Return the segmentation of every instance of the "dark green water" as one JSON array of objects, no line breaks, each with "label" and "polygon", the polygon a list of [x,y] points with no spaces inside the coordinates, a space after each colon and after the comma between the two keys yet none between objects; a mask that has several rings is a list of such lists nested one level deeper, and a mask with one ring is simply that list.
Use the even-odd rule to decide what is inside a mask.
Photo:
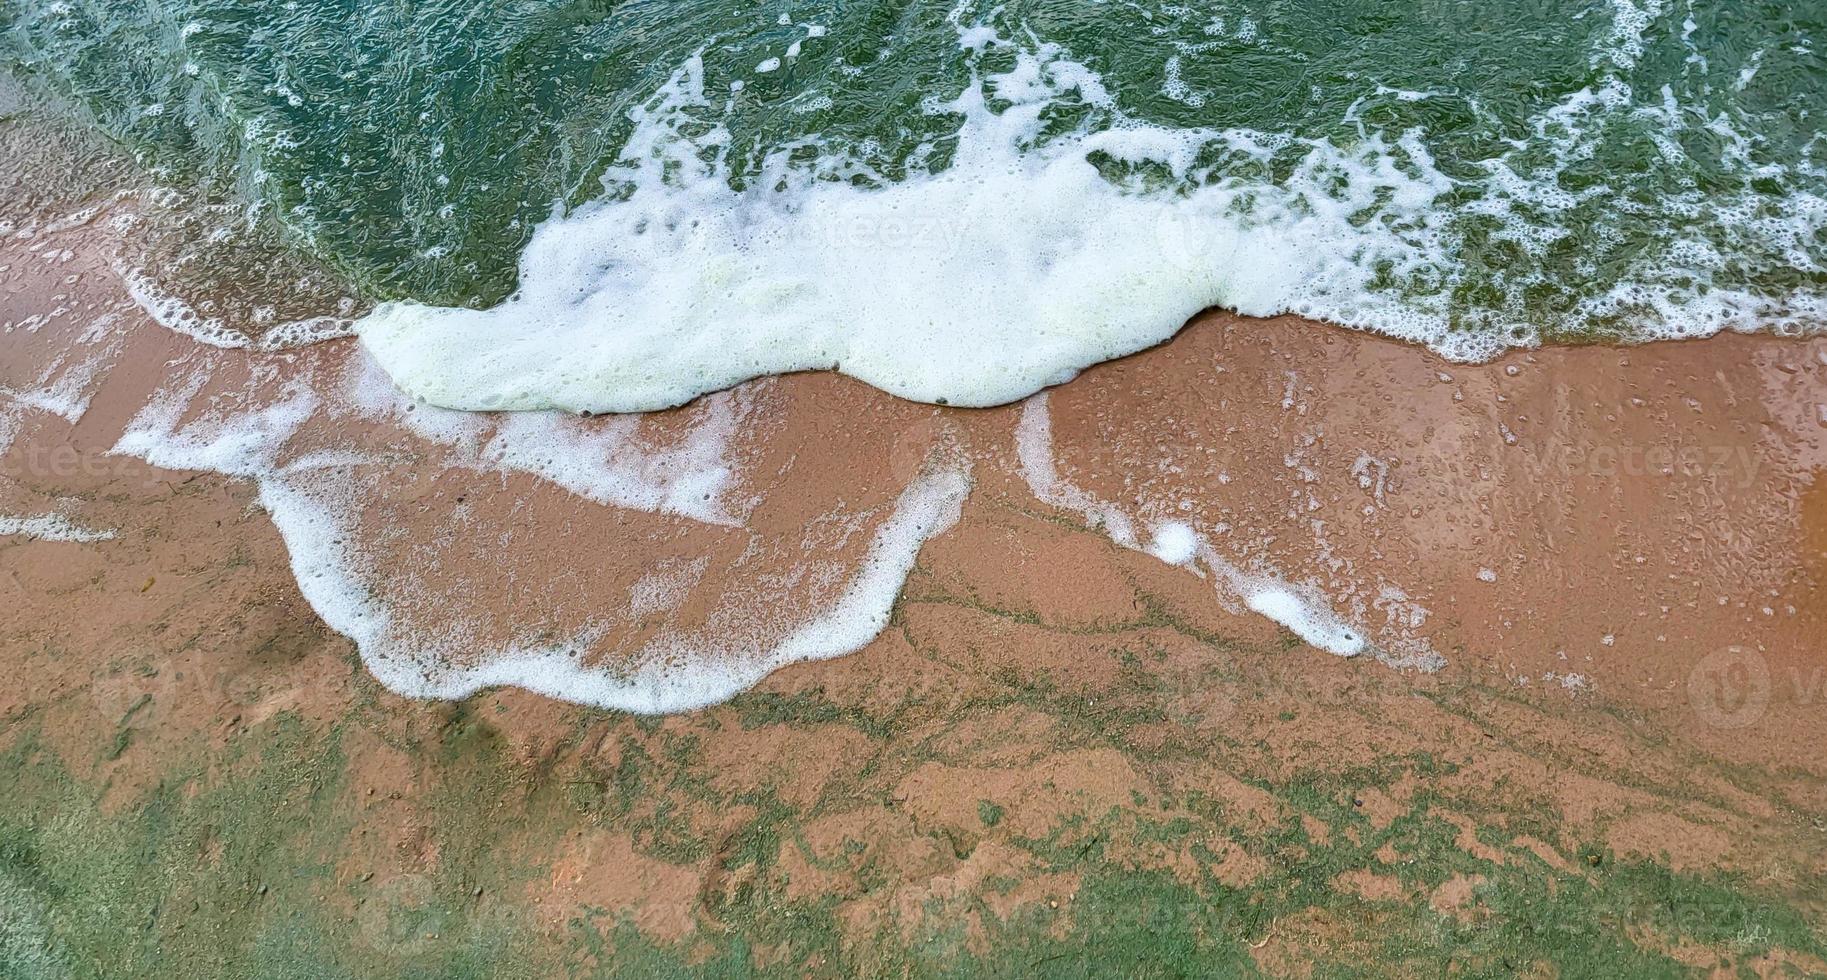
[{"label": "dark green water", "polygon": [[[1388,248],[1340,247],[1337,263],[1361,265],[1349,286],[1317,287],[1312,312],[1350,321],[1340,290],[1392,297],[1454,335],[1524,339],[1805,327],[1820,322],[1827,290],[1827,164],[1820,126],[1827,107],[1827,4],[1754,2],[1242,0],[1190,4],[1037,0],[955,6],[926,0],[459,2],[176,0],[7,0],[0,12],[0,57],[66,95],[150,165],[229,180],[261,216],[375,296],[474,306],[495,303],[515,288],[517,256],[552,209],[630,190],[603,175],[635,128],[628,115],[702,48],[705,92],[717,97],[668,123],[680,139],[722,125],[728,135],[721,176],[736,189],[752,184],[769,158],[853,184],[890,184],[948,164],[962,117],[932,108],[1035,51],[1096,73],[1113,105],[1063,95],[1048,106],[1041,142],[1126,125],[1247,135],[1270,152],[1241,155],[1212,140],[1182,174],[1092,156],[1115,182],[1241,187],[1227,214],[1246,225],[1260,202],[1280,213],[1313,213],[1312,202],[1341,201],[1335,237],[1382,235]],[[960,28],[985,25],[1011,43],[979,54],[960,43]],[[1421,202],[1405,201],[1389,173],[1446,188]],[[1365,316],[1364,324],[1439,344],[1441,333]],[[1353,165],[1315,163],[1316,145]]]}]

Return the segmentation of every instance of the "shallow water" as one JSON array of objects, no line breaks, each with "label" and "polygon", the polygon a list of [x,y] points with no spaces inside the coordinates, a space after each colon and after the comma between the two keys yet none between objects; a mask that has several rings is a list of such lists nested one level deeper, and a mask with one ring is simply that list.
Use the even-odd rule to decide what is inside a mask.
[{"label": "shallow water", "polygon": [[[1545,339],[1678,336],[1734,329],[1804,329],[1817,322],[1827,280],[1827,180],[1816,118],[1827,105],[1822,12],[1787,3],[1549,2],[1015,3],[731,3],[269,4],[152,1],[5,5],[7,59],[75,101],[155,166],[224,180],[257,216],[349,275],[367,295],[433,304],[390,308],[363,332],[397,381],[435,401],[468,407],[649,408],[760,373],[834,365],[901,395],[969,403],[1007,401],[1096,361],[1155,343],[1204,306],[1308,314],[1415,339],[1462,359]],[[435,305],[493,306],[520,286],[519,302],[481,318]],[[583,350],[581,364],[553,372],[554,352]]]}]

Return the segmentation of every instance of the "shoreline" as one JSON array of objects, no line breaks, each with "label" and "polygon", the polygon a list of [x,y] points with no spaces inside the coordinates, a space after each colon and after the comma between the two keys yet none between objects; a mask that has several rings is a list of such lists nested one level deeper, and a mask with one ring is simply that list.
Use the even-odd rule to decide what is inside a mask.
[{"label": "shoreline", "polygon": [[[495,928],[538,945],[578,936],[580,908],[604,908],[612,948],[677,947],[684,962],[830,902],[826,965],[867,963],[872,942],[915,942],[948,921],[966,923],[952,953],[980,956],[1027,915],[1066,935],[1095,936],[1124,913],[1103,890],[1148,881],[1178,917],[1235,893],[1274,911],[1206,927],[1263,970],[1321,961],[1400,915],[1477,924],[1523,879],[1551,877],[1567,895],[1634,887],[1613,865],[1688,888],[1727,874],[1766,907],[1821,923],[1816,818],[1827,804],[1821,590],[1827,583],[1827,340],[1730,334],[1680,343],[1520,350],[1483,365],[1451,364],[1407,343],[1307,321],[1202,314],[1164,345],[1092,368],[1038,400],[970,411],[907,403],[828,372],[769,379],[643,419],[462,419],[381,399],[350,339],[279,353],[206,349],[137,316],[95,249],[28,263],[13,241],[5,320],[67,310],[4,336],[3,397],[12,428],[0,483],[0,515],[57,517],[106,541],[0,540],[0,640],[22,655],[0,709],[0,749],[19,778],[3,809],[107,855],[115,822],[141,820],[176,785],[192,821],[159,840],[201,857],[146,879],[204,906],[155,930],[180,949],[179,920],[222,934],[247,874],[321,919],[332,946],[397,964],[486,942]],[[920,538],[879,631],[854,654],[774,668],[731,700],[646,719],[496,687],[451,702],[404,699],[386,688],[304,599],[266,481],[312,462],[335,478],[375,570],[360,582],[400,597],[391,623],[463,625],[465,642],[515,641],[526,622],[562,634],[611,610],[623,625],[587,651],[588,665],[633,664],[669,631],[778,640],[854,582],[906,489],[935,461],[966,461],[972,486],[949,528]],[[161,469],[114,450],[126,432],[261,413],[281,439],[186,450],[243,476]],[[1690,965],[1737,957],[1763,973],[1823,966],[1790,932],[1750,953],[1688,921],[1625,942]],[[1334,657],[1251,608],[1251,576],[1267,576],[1370,635],[1376,650]],[[272,864],[230,865],[259,841],[283,841],[322,875],[286,880]],[[262,825],[231,814],[238,792],[274,793]],[[476,818],[477,805],[522,814],[510,830]],[[142,413],[162,387],[183,392],[168,415]],[[1311,908],[1285,904],[1302,880],[1327,898]],[[398,917],[430,909],[444,925],[415,931]],[[71,339],[112,313],[112,331],[84,346]],[[1443,658],[1430,673],[1395,655],[1407,650]],[[1414,862],[1456,870],[1443,881],[1413,875]],[[78,870],[41,830],[33,846]],[[1154,829],[1161,820],[1199,828],[1185,839]],[[240,941],[195,946],[200,963]]]},{"label": "shoreline", "polygon": [[[1608,688],[1670,691],[1681,673],[1658,647],[1748,648],[1776,674],[1811,663],[1797,641],[1820,617],[1802,597],[1821,577],[1818,476],[1827,454],[1827,339],[1731,334],[1671,343],[1522,349],[1482,364],[1453,364],[1414,344],[1313,321],[1205,312],[1162,345],[1089,369],[1073,381],[1006,407],[957,410],[899,400],[850,379],[814,372],[762,379],[661,414],[590,419],[559,417],[519,445],[496,436],[533,419],[440,412],[430,428],[419,422],[349,338],[278,352],[212,350],[149,324],[119,330],[87,364],[32,396],[31,357],[61,357],[55,328],[41,328],[5,382],[26,415],[61,411],[80,427],[112,429],[82,450],[19,437],[6,458],[25,472],[98,471],[97,450],[122,451],[121,437],[168,379],[147,365],[186,364],[199,378],[179,403],[230,396],[273,410],[271,391],[304,388],[326,403],[355,397],[391,403],[284,432],[264,454],[299,436],[310,452],[370,451],[390,440],[408,439],[405,471],[378,477],[426,514],[425,499],[465,500],[460,490],[423,486],[415,466],[510,478],[530,500],[569,490],[563,521],[594,521],[591,504],[652,517],[651,546],[702,571],[705,559],[675,547],[698,531],[746,524],[721,498],[751,512],[767,497],[740,468],[816,471],[784,492],[873,500],[841,519],[868,524],[943,445],[992,499],[1017,500],[1102,532],[1107,541],[1218,580],[1214,605],[1244,615],[1258,580],[1301,608],[1272,618],[1310,642],[1327,630],[1361,626],[1381,660],[1408,667],[1449,663],[1448,648],[1522,686],[1549,682],[1574,692],[1594,684],[1594,665],[1612,663]],[[1519,621],[1539,620],[1576,575],[1637,565],[1634,619],[1560,604],[1553,661],[1502,650]],[[865,477],[840,446],[867,444],[875,434],[829,419],[867,417],[900,432],[887,467]],[[1066,432],[1063,446],[1043,445],[1044,487],[1022,441],[1037,412],[1044,433]],[[798,506],[748,529],[785,541],[814,514]],[[578,471],[556,456],[607,448],[636,460]],[[824,562],[857,569],[857,549],[848,540],[832,545]],[[186,407],[166,422],[168,438],[208,416]],[[1630,554],[1604,549],[1607,529],[1632,533]],[[1427,621],[1445,611],[1460,631],[1435,638]],[[1165,552],[1160,531],[1199,533]],[[1710,548],[1738,567],[1710,568],[1700,553]],[[1457,562],[1451,576],[1429,574],[1447,552]],[[1554,488],[1555,501],[1530,501],[1529,487]],[[115,297],[114,317],[130,319],[139,311]],[[839,458],[806,464],[813,445]],[[1610,528],[1619,512],[1637,515],[1625,528]],[[728,610],[692,610],[701,624]],[[278,365],[279,379],[247,380]],[[125,370],[125,386],[97,379]],[[1752,526],[1789,523],[1786,535]],[[1659,522],[1687,529],[1657,537]],[[563,546],[535,540],[533,553]]]}]

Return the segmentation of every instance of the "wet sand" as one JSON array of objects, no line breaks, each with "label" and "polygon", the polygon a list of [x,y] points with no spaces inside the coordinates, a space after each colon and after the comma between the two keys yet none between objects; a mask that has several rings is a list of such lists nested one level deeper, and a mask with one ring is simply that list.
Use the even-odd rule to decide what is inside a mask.
[{"label": "wet sand", "polygon": [[[483,954],[597,967],[646,944],[701,966],[744,940],[750,963],[824,972],[921,972],[1053,939],[1118,934],[1136,900],[1203,917],[1195,934],[1275,974],[1374,956],[1431,970],[1423,944],[1391,955],[1387,937],[1530,922],[1525,883],[1545,881],[1603,947],[1687,965],[1816,970],[1827,790],[1827,612],[1827,340],[1737,336],[1626,348],[1553,348],[1462,366],[1406,345],[1305,321],[1204,314],[1163,347],[1099,367],[1029,403],[973,412],[899,402],[841,376],[811,374],[760,381],[672,413],[565,423],[650,464],[694,467],[693,440],[720,431],[728,481],[709,497],[649,468],[633,483],[678,495],[604,502],[536,471],[479,467],[393,416],[336,411],[365,367],[349,339],[279,354],[208,348],[145,321],[79,228],[67,254],[43,237],[7,241],[0,385],[23,397],[96,360],[83,412],[9,395],[15,430],[0,479],[0,515],[49,515],[112,537],[82,542],[0,536],[0,634],[16,680],[0,694],[0,746],[17,787],[4,806],[67,886],[80,892],[138,865],[119,834],[144,834],[165,855],[132,894],[162,909],[147,927],[189,965],[243,963],[309,907],[328,947],[402,966]],[[376,683],[349,640],[324,626],[298,589],[285,545],[247,479],[155,468],[110,450],[162,386],[202,368],[179,422],[313,392],[323,404],[285,442],[280,464],[345,452],[373,588],[399,595],[389,630],[438,637],[437,662],[613,619],[579,654],[592,668],[636,662],[660,635],[777,637],[842,592],[904,488],[937,461],[967,464],[972,485],[954,525],[923,542],[885,629],[853,655],[777,669],[729,704],[646,720],[502,688],[453,703],[402,698]],[[1166,520],[1197,527],[1221,561],[1307,589],[1373,641],[1365,655],[1338,658],[1246,608],[1209,567],[1189,571],[1118,543],[1086,510],[1132,520],[1140,545]],[[1482,970],[1567,967],[1519,939],[1466,955]],[[1644,871],[1699,906],[1669,921],[1616,913],[1669,898],[1643,889]],[[1051,504],[1021,447],[1041,411],[1050,429]],[[45,943],[82,954],[84,929],[47,901]],[[1731,881],[1734,923],[1766,930],[1747,939],[1725,926],[1715,879]],[[108,312],[107,340],[76,340]],[[820,932],[787,928],[816,909]]]}]

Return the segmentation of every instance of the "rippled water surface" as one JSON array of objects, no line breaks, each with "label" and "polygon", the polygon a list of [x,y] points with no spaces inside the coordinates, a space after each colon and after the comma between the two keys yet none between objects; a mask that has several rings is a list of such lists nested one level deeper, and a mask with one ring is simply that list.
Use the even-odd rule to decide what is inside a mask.
[{"label": "rippled water surface", "polygon": [[[1020,167],[1025,156],[1076,153],[1122,195],[1199,204],[1141,244],[1201,251],[1214,230],[1324,258],[1273,290],[1225,281],[1223,263],[1162,308],[1209,304],[1280,307],[1417,339],[1468,357],[1514,342],[1594,335],[1656,336],[1736,328],[1805,327],[1818,321],[1827,285],[1827,173],[1819,121],[1827,105],[1826,6],[1782,2],[1253,0],[1192,3],[1026,0],[997,4],[854,0],[797,3],[702,0],[249,3],[245,0],[8,0],[0,13],[4,60],[74,103],[161,174],[211,174],[263,221],[352,279],[368,297],[476,307],[497,303],[515,289],[533,229],[558,209],[657,194],[695,159],[745,207],[772,193],[789,212],[823,183],[882,188],[945,174],[971,124],[960,95],[978,90],[991,117],[1015,105],[1035,110],[996,166]],[[982,276],[1011,279],[1044,243],[982,244]],[[737,234],[732,250],[772,248]],[[1087,247],[1133,251],[1135,239]]]}]

